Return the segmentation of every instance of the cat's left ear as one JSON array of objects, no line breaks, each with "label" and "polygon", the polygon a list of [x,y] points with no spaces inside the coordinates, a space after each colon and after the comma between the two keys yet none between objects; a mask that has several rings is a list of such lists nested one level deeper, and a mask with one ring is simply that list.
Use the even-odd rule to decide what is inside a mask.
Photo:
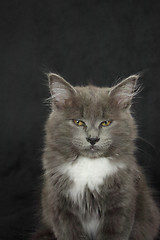
[{"label": "cat's left ear", "polygon": [[63,109],[66,107],[67,107],[71,106],[74,100],[74,98],[76,94],[76,90],[65,80],[60,76],[56,74],[52,73],[50,73],[48,74],[49,84],[50,89],[52,100],[53,100],[52,103],[59,109]]},{"label": "cat's left ear", "polygon": [[131,105],[132,99],[137,93],[136,88],[137,90],[136,84],[137,86],[137,81],[139,77],[139,75],[133,75],[123,80],[118,84],[115,86],[111,88],[109,95],[111,98],[113,103],[122,109],[125,109],[130,107]]}]

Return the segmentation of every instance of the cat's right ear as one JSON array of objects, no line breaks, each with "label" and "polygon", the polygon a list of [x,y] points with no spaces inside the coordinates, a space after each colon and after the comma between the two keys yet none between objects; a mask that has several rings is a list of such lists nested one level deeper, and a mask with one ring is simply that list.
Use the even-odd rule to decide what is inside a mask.
[{"label": "cat's right ear", "polygon": [[48,75],[50,91],[51,92],[51,96],[53,104],[54,105],[59,109],[63,109],[72,105],[74,98],[76,94],[76,90],[66,81],[60,76],[56,74],[52,73],[49,73]]}]

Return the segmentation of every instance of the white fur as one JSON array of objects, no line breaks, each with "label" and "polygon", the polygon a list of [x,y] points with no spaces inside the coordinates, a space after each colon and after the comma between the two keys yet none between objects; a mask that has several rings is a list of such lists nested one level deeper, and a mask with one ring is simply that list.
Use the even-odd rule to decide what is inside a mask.
[{"label": "white fur", "polygon": [[[99,191],[99,187],[102,185],[105,178],[114,174],[121,168],[125,168],[125,164],[123,163],[112,161],[112,159],[110,158],[100,158],[92,159],[84,157],[79,157],[79,158],[74,161],[76,162],[68,163],[64,164],[59,170],[63,173],[67,174],[72,182],[73,180],[73,185],[71,185],[71,187],[68,191],[67,195],[71,198],[74,203],[78,203],[82,210],[83,212],[83,208],[81,204],[84,192],[86,185],[92,191],[94,190]],[[96,213],[91,215],[86,219],[84,220],[82,216],[82,211],[79,216],[80,219],[84,230],[90,237],[91,239],[95,239],[98,227],[99,227],[100,220],[98,216]]]},{"label": "white fur", "polygon": [[71,181],[72,179],[73,183],[73,184],[71,188],[69,189],[68,194],[74,202],[79,202],[80,204],[80,200],[83,196],[84,190],[86,186],[92,191],[94,190],[99,191],[99,186],[103,184],[105,177],[110,176],[117,172],[119,168],[123,168],[126,166],[122,163],[116,162],[111,160],[111,158],[99,158],[93,159],[85,157],[80,157],[74,162],[67,163],[62,166],[61,165],[60,171],[68,175]]},{"label": "white fur", "polygon": [[95,215],[92,216],[86,220],[85,221],[83,220],[84,221],[81,220],[84,231],[88,234],[91,239],[95,239],[98,227],[99,227],[99,218]]}]

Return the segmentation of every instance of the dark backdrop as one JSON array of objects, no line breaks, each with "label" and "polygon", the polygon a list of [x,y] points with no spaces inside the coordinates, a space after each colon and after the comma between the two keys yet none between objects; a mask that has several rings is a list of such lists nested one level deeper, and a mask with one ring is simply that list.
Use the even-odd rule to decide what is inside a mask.
[{"label": "dark backdrop", "polygon": [[112,85],[119,77],[126,77],[131,74],[143,71],[143,76],[140,81],[144,88],[137,99],[135,106],[137,122],[139,126],[139,134],[141,138],[137,141],[138,149],[137,154],[138,160],[145,168],[150,183],[157,191],[156,198],[158,203],[160,184],[160,175],[159,149],[160,129],[159,125],[160,117],[160,84],[159,80],[160,70],[160,1],[136,0],[117,1],[107,0],[30,0],[25,1],[17,0],[8,0],[0,2],[0,104],[1,121],[0,126],[0,150],[1,154],[0,165],[0,240],[27,239],[27,235],[31,232],[36,222],[35,213],[38,200],[38,194],[41,172],[40,162],[43,143],[43,127],[49,111],[43,100],[49,96],[45,72],[52,71],[60,74],[73,84],[86,84],[90,82],[100,86]]}]

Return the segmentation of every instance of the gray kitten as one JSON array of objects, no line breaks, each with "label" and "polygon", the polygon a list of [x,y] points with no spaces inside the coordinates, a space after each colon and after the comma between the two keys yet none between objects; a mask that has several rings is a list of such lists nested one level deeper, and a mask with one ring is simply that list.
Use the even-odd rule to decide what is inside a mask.
[{"label": "gray kitten", "polygon": [[60,76],[52,73],[48,75],[51,94],[52,110],[46,125],[46,132],[45,145],[43,157],[44,181],[42,195],[42,222],[44,229],[36,234],[34,239],[63,240],[152,240],[157,236],[160,223],[160,217],[158,209],[151,195],[151,192],[147,185],[143,171],[135,159],[135,141],[137,134],[136,125],[130,111],[132,99],[136,93],[136,83],[139,76],[133,75],[111,88],[101,88],[93,86],[81,87],[73,87]]}]

